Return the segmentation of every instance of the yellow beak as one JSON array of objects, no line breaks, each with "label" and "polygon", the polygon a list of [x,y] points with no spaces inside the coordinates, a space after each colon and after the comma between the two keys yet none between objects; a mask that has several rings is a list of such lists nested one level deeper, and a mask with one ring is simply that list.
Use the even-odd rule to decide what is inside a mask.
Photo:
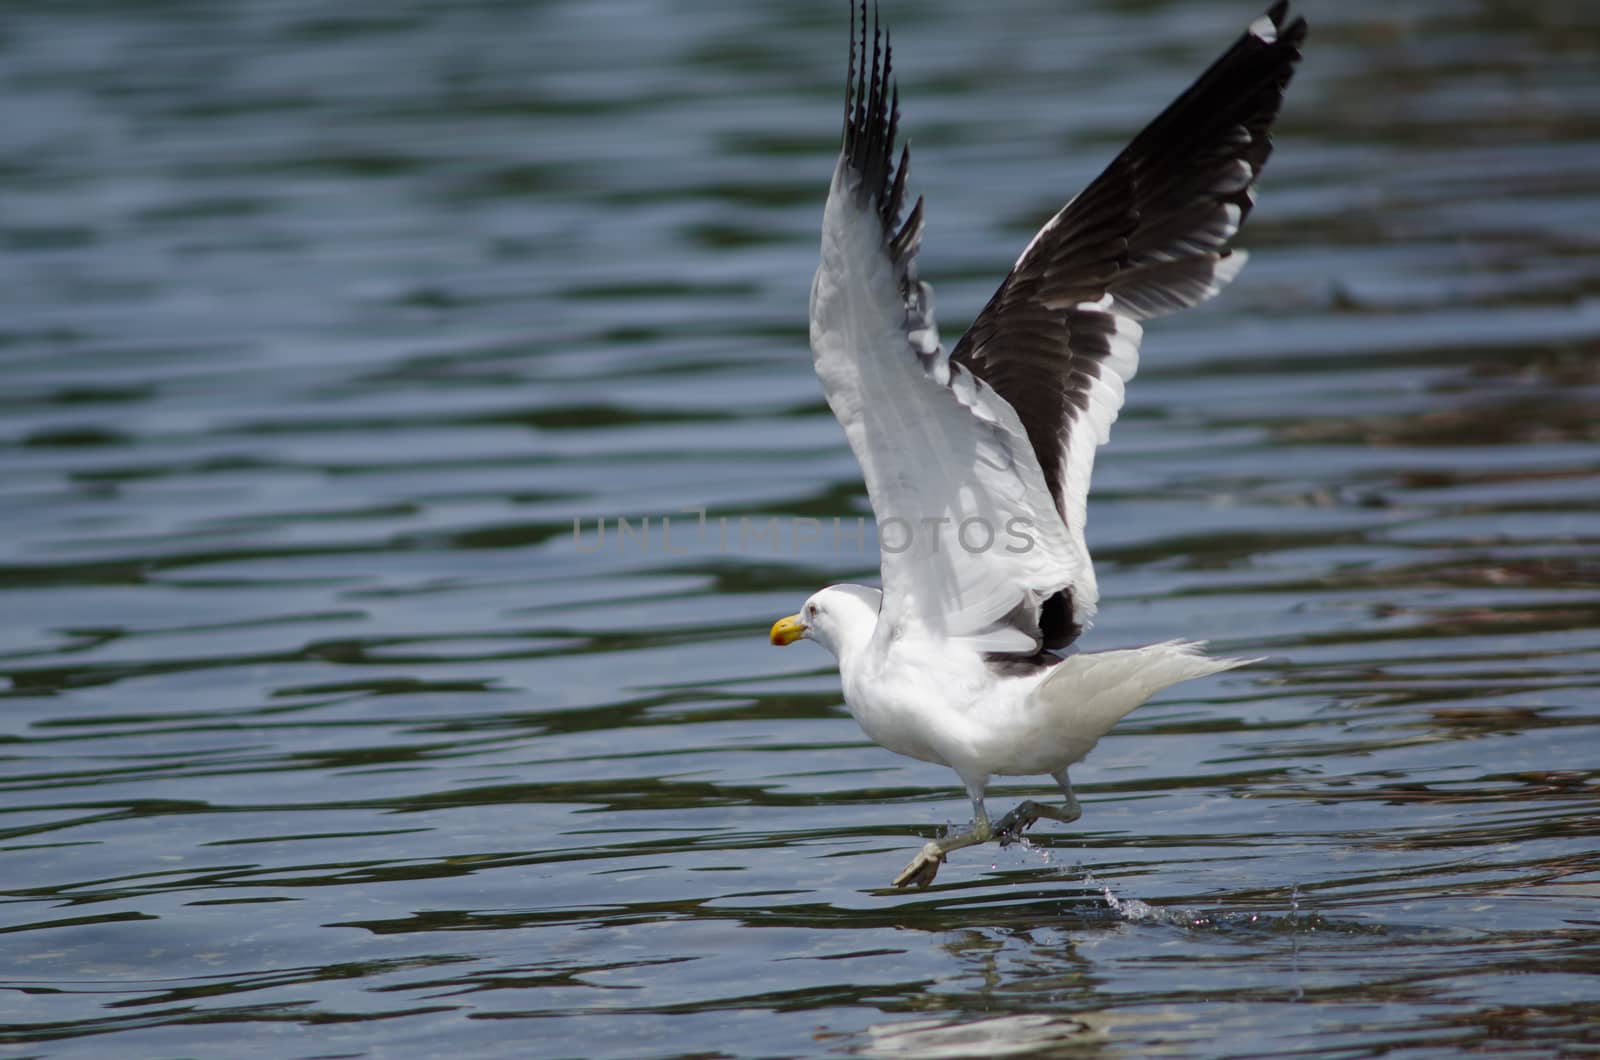
[{"label": "yellow beak", "polygon": [[775,623],[771,629],[770,637],[772,645],[785,646],[803,637],[807,629],[800,616],[796,614],[782,619]]}]

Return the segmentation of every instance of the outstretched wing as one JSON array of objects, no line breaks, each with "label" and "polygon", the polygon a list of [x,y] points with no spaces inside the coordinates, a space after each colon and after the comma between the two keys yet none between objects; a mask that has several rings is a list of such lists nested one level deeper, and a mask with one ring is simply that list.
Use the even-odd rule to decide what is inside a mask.
[{"label": "outstretched wing", "polygon": [[1304,19],[1287,20],[1287,0],[1280,0],[1187,90],[1130,143],[1089,187],[1065,206],[1032,238],[1014,268],[950,356],[951,367],[965,367],[1015,410],[1024,426],[1054,502],[1069,531],[1074,581],[1041,609],[1041,640],[1047,648],[1064,647],[1077,637],[1094,613],[1099,594],[1084,539],[1086,497],[1097,446],[1105,442],[1137,367],[1142,321],[1210,299],[1238,274],[1246,256],[1228,246],[1253,204],[1252,187],[1272,149],[1269,135],[1307,34]]},{"label": "outstretched wing", "polygon": [[825,207],[821,254],[811,296],[811,342],[817,374],[861,467],[879,530],[884,595],[877,636],[890,639],[914,631],[963,642],[977,651],[1030,654],[1041,648],[1040,607],[1081,577],[1081,550],[1074,548],[1022,422],[1008,401],[966,365],[952,362],[939,342],[929,287],[917,279],[915,260],[922,229],[922,203],[918,199],[902,222],[908,154],[893,157],[898,110],[888,43],[874,28],[869,56],[865,11],[861,12],[859,55],[853,23],[843,147]]}]

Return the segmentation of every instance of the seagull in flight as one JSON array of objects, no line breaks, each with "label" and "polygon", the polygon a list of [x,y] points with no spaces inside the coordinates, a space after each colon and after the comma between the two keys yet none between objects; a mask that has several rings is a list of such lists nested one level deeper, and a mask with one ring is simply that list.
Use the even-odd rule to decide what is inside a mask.
[{"label": "seagull in flight", "polygon": [[[972,802],[972,828],[926,844],[892,883],[927,887],[950,852],[994,839],[1010,843],[1040,817],[1071,823],[1081,815],[1067,774],[1123,716],[1169,685],[1258,661],[1207,658],[1198,642],[1172,641],[1126,650],[1064,654],[1093,619],[1099,594],[1084,536],[1086,500],[1096,449],[1107,440],[1137,366],[1143,321],[1204,302],[1236,278],[1247,256],[1230,243],[1253,206],[1253,185],[1273,148],[1268,134],[1300,56],[1307,25],[1281,0],[1253,22],[1223,55],[1129,144],[1090,185],[1043,225],[965,335],[948,351],[937,330],[930,287],[918,279],[916,261],[925,218],[920,197],[906,211],[907,149],[895,150],[899,115],[888,36],[874,23],[869,45],[864,0],[858,36],[853,4],[842,147],[824,209],[820,258],[810,298],[810,338],[816,373],[860,467],[879,532],[881,589],[847,583],[823,588],[771,629],[772,644],[812,639],[837,658],[846,707],[869,737],[891,751],[955,769]],[[1061,806],[1025,801],[991,824],[983,795],[992,776],[1050,775],[1065,798]]]}]

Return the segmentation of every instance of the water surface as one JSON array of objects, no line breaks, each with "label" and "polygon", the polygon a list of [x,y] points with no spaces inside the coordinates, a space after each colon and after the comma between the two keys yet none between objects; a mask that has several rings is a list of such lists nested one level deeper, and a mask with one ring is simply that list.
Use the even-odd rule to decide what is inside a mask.
[{"label": "water surface", "polygon": [[[822,583],[873,576],[871,542],[831,533],[868,513],[855,468],[811,374],[804,311],[841,108],[845,5],[655,3],[83,3],[0,14],[0,366],[0,688],[5,1055],[386,1056],[1209,1055],[1552,1055],[1593,1046],[1600,1007],[1600,221],[1600,11],[1572,4],[1322,4],[1245,240],[1254,261],[1222,300],[1148,328],[1142,371],[1098,470],[1089,530],[1104,599],[1089,649],[1193,636],[1266,663],[1175,688],[1128,718],[1074,774],[1086,814],[1070,828],[1041,823],[1028,846],[960,852],[925,893],[885,886],[917,846],[968,815],[953,773],[875,748],[843,713],[830,661],[813,645],[771,650],[765,629]],[[922,260],[950,337],[978,310],[1030,233],[1258,12],[1218,0],[1120,5],[890,3],[914,177],[931,219]],[[1024,780],[995,786],[994,811],[1042,790]]]}]

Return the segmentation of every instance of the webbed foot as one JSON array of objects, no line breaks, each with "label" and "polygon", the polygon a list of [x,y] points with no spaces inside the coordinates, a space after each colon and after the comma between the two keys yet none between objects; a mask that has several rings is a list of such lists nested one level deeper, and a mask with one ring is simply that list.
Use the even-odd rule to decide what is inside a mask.
[{"label": "webbed foot", "polygon": [[919,853],[893,881],[893,885],[900,888],[915,885],[919,888],[926,888],[934,879],[945,857],[945,853],[938,843],[929,841]]},{"label": "webbed foot", "polygon": [[1004,847],[1023,838],[1024,832],[1035,823],[1041,815],[1046,815],[1047,808],[1030,800],[1025,800],[994,824],[994,834],[1000,845]]}]

